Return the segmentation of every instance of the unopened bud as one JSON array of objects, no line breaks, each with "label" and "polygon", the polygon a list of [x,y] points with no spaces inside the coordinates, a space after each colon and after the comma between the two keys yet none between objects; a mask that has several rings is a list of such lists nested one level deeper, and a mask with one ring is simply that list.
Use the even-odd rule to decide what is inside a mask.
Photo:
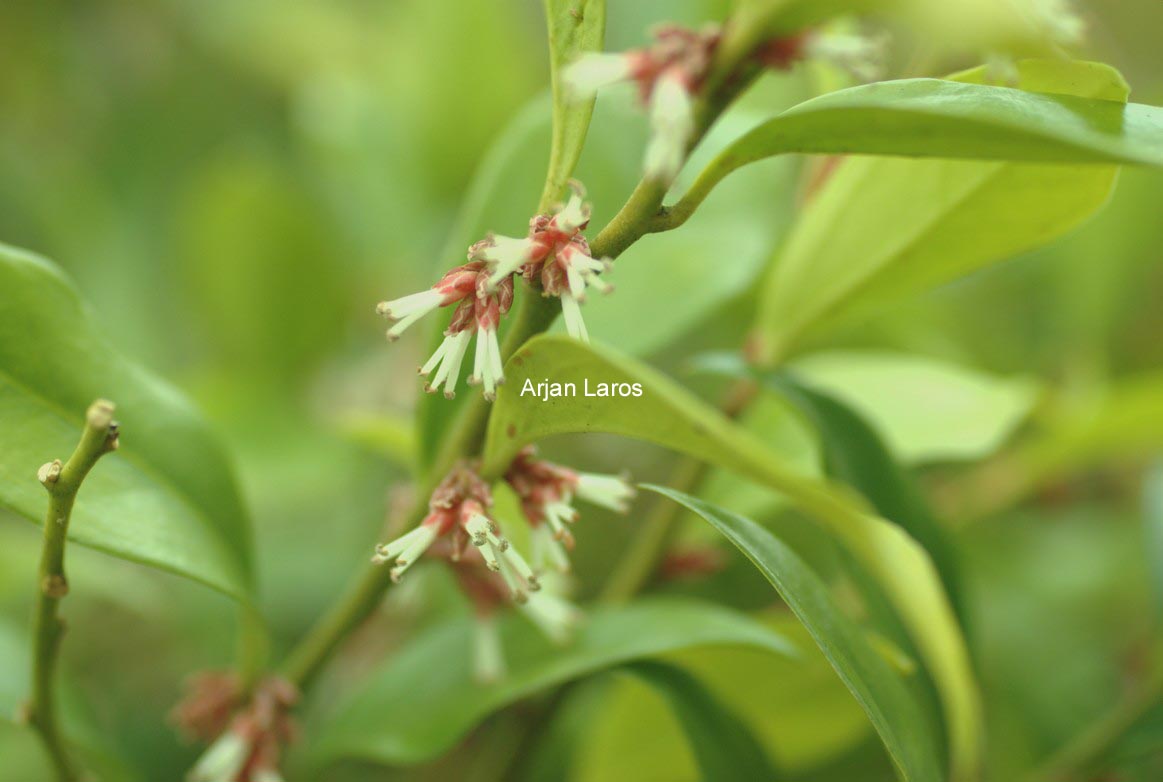
[{"label": "unopened bud", "polygon": [[90,426],[96,429],[107,429],[112,425],[113,421],[112,417],[115,410],[115,406],[112,402],[102,399],[97,399],[89,408],[87,412],[87,421]]},{"label": "unopened bud", "polygon": [[61,473],[62,467],[62,463],[60,459],[56,459],[43,465],[38,470],[37,477],[40,482],[48,488],[57,481]]}]

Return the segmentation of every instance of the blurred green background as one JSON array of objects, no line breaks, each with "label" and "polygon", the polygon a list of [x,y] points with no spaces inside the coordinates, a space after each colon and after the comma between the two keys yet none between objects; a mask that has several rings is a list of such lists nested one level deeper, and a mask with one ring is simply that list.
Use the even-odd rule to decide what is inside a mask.
[{"label": "blurred green background", "polygon": [[[68,270],[116,345],[191,395],[230,441],[256,525],[263,602],[280,650],[297,638],[366,560],[408,472],[398,455],[410,439],[423,337],[386,346],[375,302],[424,287],[485,229],[517,234],[536,199],[544,169],[547,68],[541,5],[533,0],[118,0],[88,3],[43,0],[0,7],[0,240],[49,256]],[[1163,219],[1163,176],[1127,170],[1107,211],[1054,246],[997,266],[833,333],[815,347],[891,350],[938,358],[1036,387],[1046,426],[1100,409],[1127,382],[1147,383],[1127,432],[1093,464],[1083,452],[1031,480],[1031,491],[954,528],[966,562],[977,623],[973,636],[989,698],[992,763],[1001,780],[1035,763],[1115,705],[1146,667],[1152,616],[1143,466],[1163,445]],[[74,547],[66,662],[102,731],[112,736],[146,779],[176,779],[196,749],[181,744],[163,720],[187,672],[227,664],[234,649],[228,601],[189,583]],[[737,347],[745,324],[733,315],[796,210],[802,163],[771,160],[731,180],[677,238],[658,237],[627,254],[615,295],[586,309],[593,331],[679,375],[695,350]],[[1163,105],[1163,7],[1156,0],[1094,1],[1082,8],[1091,28],[1086,56],[1113,64],[1127,76],[1135,101]],[[778,748],[807,768],[822,756],[812,743],[868,759],[864,772],[888,767],[852,701],[823,669],[819,689],[784,695],[792,724],[820,725],[796,739],[772,727]],[[579,174],[595,197],[595,225],[612,215],[634,181],[644,129],[628,94],[601,100]],[[578,778],[612,780],[611,759],[643,754],[641,780],[689,776],[672,716],[628,685],[605,702],[611,724],[655,726],[659,748],[625,747],[605,721]],[[341,687],[408,632],[461,603],[440,573],[432,571],[390,594],[384,618],[362,634],[334,676]],[[21,624],[29,614],[39,530],[21,520],[0,516],[0,619]],[[649,24],[666,19],[695,23],[721,18],[725,2],[610,0],[607,49],[642,44]],[[639,479],[665,479],[672,459],[655,449],[599,438],[574,438],[546,450],[589,469],[630,468]],[[812,94],[807,69],[766,78],[710,139],[711,148],[752,122]],[[633,522],[590,515],[577,555],[579,595],[595,593],[607,563]],[[707,583],[674,587],[757,608],[773,599],[757,576],[734,563]],[[966,460],[936,459],[921,466],[936,496],[962,497],[979,468]],[[667,263],[679,313],[641,302],[659,265]],[[474,205],[473,175],[482,167],[502,170],[505,184]],[[468,750],[413,773],[434,778],[468,773]],[[22,750],[13,745],[0,779],[21,780]],[[707,279],[707,256],[731,259]],[[938,60],[926,67],[951,70],[972,60]],[[351,778],[382,778],[382,772],[350,767]],[[693,379],[695,387],[713,395],[713,382]]]}]

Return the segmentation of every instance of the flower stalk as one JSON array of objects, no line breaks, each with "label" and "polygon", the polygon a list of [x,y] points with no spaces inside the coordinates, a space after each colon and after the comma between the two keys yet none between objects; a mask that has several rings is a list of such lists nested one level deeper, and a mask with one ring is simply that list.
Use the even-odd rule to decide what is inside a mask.
[{"label": "flower stalk", "polygon": [[36,475],[49,494],[49,506],[44,525],[42,554],[39,569],[39,583],[34,619],[32,667],[32,693],[27,712],[29,723],[41,739],[60,782],[69,782],[80,779],[80,771],[70,756],[60,728],[56,706],[56,670],[65,624],[59,613],[60,603],[69,591],[64,562],[68,526],[78,490],[86,476],[100,458],[118,448],[118,424],[113,420],[114,404],[105,400],[97,400],[88,408],[84,430],[77,447],[65,463],[57,459],[42,466]]}]

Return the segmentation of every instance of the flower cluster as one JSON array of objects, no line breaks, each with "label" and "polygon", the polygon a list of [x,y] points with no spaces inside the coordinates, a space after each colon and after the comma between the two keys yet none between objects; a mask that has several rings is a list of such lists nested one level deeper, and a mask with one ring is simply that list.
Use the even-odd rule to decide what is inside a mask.
[{"label": "flower cluster", "polygon": [[624,513],[635,492],[625,478],[577,472],[536,458],[532,447],[527,447],[512,462],[504,478],[518,496],[531,529],[535,560],[533,568],[503,535],[492,513],[494,502],[490,488],[469,463],[456,466],[431,495],[428,514],[417,527],[389,543],[377,545],[372,561],[376,564],[392,564],[391,578],[396,582],[425,553],[453,562],[458,583],[475,606],[478,620],[475,657],[478,679],[496,679],[504,668],[493,617],[498,608],[511,600],[551,640],[564,643],[581,616],[573,604],[543,588],[543,572],[547,564],[564,571],[569,566],[563,546],[573,546],[573,539],[565,525],[575,522],[577,515],[570,505],[574,496]]},{"label": "flower cluster", "polygon": [[450,399],[454,397],[462,363],[473,335],[477,335],[474,369],[468,380],[470,385],[483,384],[485,398],[494,399],[496,386],[504,380],[498,337],[500,318],[510,309],[513,298],[513,285],[511,277],[492,282],[488,265],[483,261],[470,259],[469,263],[450,270],[431,289],[379,304],[376,310],[382,315],[397,322],[387,331],[388,340],[395,340],[410,326],[435,309],[459,302],[441,345],[418,372],[425,377],[437,373],[424,388],[431,394],[444,384],[444,395]]},{"label": "flower cluster", "polygon": [[585,300],[587,288],[592,287],[604,293],[612,292],[612,286],[598,275],[610,268],[610,261],[593,259],[587,240],[580,234],[588,225],[592,207],[584,200],[585,192],[579,182],[570,181],[571,195],[566,204],[553,215],[537,215],[530,221],[528,235],[522,238],[492,235],[470,247],[470,257],[488,262],[494,269],[489,282],[499,284],[513,273],[520,273],[531,284],[539,282],[544,296],[560,297],[567,332],[576,339],[588,342],[588,334],[578,306]]},{"label": "flower cluster", "polygon": [[392,563],[391,580],[398,582],[406,571],[440,538],[449,544],[448,558],[455,562],[461,561],[471,543],[491,571],[501,574],[510,590],[511,598],[518,603],[526,602],[530,593],[540,590],[540,582],[526,560],[501,536],[498,524],[490,515],[493,499],[488,485],[466,464],[455,467],[431,495],[428,514],[416,528],[389,543],[378,545],[372,561],[376,564]]},{"label": "flower cluster", "polygon": [[563,572],[569,568],[566,550],[574,546],[574,538],[568,527],[578,519],[578,513],[570,504],[576,498],[622,513],[626,513],[635,494],[633,486],[623,477],[580,472],[537,458],[534,446],[530,445],[523,449],[513,461],[504,478],[520,499],[523,511],[531,528],[534,563],[540,568],[550,565]]},{"label": "flower cluster", "polygon": [[[589,99],[600,89],[621,82],[632,82],[637,85],[641,101],[649,110],[651,129],[644,165],[646,177],[669,183],[676,177],[694,140],[697,124],[695,107],[709,76],[721,38],[721,30],[716,24],[699,31],[668,24],[655,29],[653,43],[647,47],[620,53],[587,53],[569,66],[564,74],[565,86],[576,99]],[[874,63],[880,59],[880,45],[855,36],[836,36],[806,32],[767,40],[753,54],[753,64],[780,69],[790,68],[795,62],[806,59],[827,59],[847,69],[859,78],[867,80],[875,77]]]},{"label": "flower cluster", "polygon": [[278,769],[283,748],[295,740],[298,730],[289,713],[300,697],[295,687],[282,679],[273,676],[258,683],[248,701],[237,675],[222,673],[206,673],[193,678],[188,696],[174,709],[172,719],[183,732],[196,739],[213,743],[199,759],[187,778],[189,782],[282,782],[283,778]]},{"label": "flower cluster", "polygon": [[580,184],[572,181],[570,199],[552,214],[537,215],[530,221],[528,235],[522,238],[491,235],[473,244],[468,251],[468,263],[448,271],[433,288],[379,304],[376,312],[394,322],[387,332],[388,340],[394,340],[425,315],[439,308],[458,304],[440,347],[418,371],[426,377],[435,373],[424,389],[431,394],[443,385],[446,398],[454,398],[461,367],[474,333],[477,337],[473,372],[467,380],[470,385],[482,384],[485,399],[492,401],[504,377],[498,335],[500,320],[510,309],[513,299],[513,274],[521,274],[530,284],[540,285],[543,295],[560,297],[567,330],[572,337],[585,341],[589,338],[579,309],[589,286],[608,293],[613,287],[598,276],[609,269],[609,261],[592,258],[588,243],[581,232],[587,227],[591,210]]}]

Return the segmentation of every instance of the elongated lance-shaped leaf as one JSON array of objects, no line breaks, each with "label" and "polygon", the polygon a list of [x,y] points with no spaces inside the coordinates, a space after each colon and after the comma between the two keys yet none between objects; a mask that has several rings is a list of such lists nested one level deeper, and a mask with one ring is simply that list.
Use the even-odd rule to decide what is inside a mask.
[{"label": "elongated lance-shaped leaf", "polygon": [[812,388],[789,373],[770,373],[763,378],[764,385],[787,399],[799,409],[817,429],[823,448],[826,469],[830,476],[855,488],[873,504],[879,514],[898,523],[926,549],[936,566],[962,626],[966,626],[967,616],[962,593],[960,573],[956,552],[947,533],[934,516],[918,487],[881,440],[877,432],[857,413],[833,397]]},{"label": "elongated lance-shaped leaf", "polygon": [[6,434],[0,454],[0,506],[39,524],[43,520],[45,497],[35,473],[42,463],[70,453],[84,412],[94,397],[115,398],[122,431],[121,448],[89,476],[75,506],[67,537],[76,543],[191,578],[246,601],[252,592],[251,532],[229,459],[207,424],[176,391],[121,356],[100,333],[70,282],[47,259],[0,245],[0,421]]},{"label": "elongated lance-shaped leaf", "polygon": [[[980,703],[966,645],[932,560],[921,546],[900,527],[877,516],[857,502],[850,491],[804,475],[736,424],[657,371],[610,349],[555,336],[541,336],[527,342],[506,364],[507,383],[498,395],[488,426],[483,469],[486,475],[498,476],[521,447],[549,435],[578,432],[606,432],[646,440],[734,471],[780,492],[837,538],[880,583],[909,632],[935,682],[945,710],[956,779],[969,779],[975,776],[981,741]],[[545,399],[521,392],[547,380],[573,384],[574,395],[552,396]],[[642,396],[600,396],[599,381],[606,389],[641,384]]]},{"label": "elongated lance-shaped leaf", "polygon": [[833,667],[864,709],[881,738],[902,780],[921,782],[943,778],[940,741],[920,701],[905,685],[896,671],[869,642],[863,630],[840,612],[830,598],[827,585],[789,548],[768,531],[752,521],[674,490],[656,486],[645,486],[687,507],[707,521],[743,552],[769,581],[808,630]]},{"label": "elongated lance-shaped leaf", "polygon": [[677,207],[680,212],[693,207],[723,178],[743,165],[780,154],[860,154],[1052,163],[1112,163],[1163,167],[1163,108],[1070,95],[1037,93],[1013,88],[926,78],[917,78],[874,83],[837,91],[803,102],[755,128],[730,145],[706,167]]}]

